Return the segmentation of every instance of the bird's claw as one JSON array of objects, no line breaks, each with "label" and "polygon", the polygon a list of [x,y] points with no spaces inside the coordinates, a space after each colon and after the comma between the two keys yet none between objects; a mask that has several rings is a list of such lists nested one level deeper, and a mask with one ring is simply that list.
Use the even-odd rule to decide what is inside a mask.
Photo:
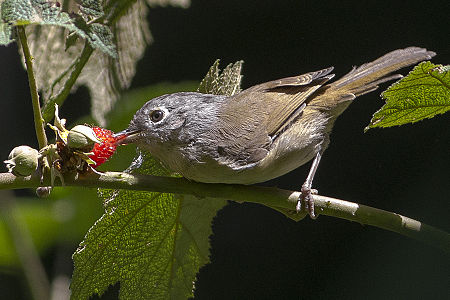
[{"label": "bird's claw", "polygon": [[314,204],[314,198],[311,196],[319,193],[316,189],[312,189],[306,183],[302,185],[301,192],[296,207],[296,212],[300,212],[302,208],[302,202],[304,205],[305,209],[309,215],[312,219],[316,219],[318,217],[315,215]]}]

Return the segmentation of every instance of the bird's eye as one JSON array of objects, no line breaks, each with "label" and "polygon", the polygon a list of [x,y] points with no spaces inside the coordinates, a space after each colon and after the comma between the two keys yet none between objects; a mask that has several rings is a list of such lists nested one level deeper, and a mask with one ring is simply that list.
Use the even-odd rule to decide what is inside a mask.
[{"label": "bird's eye", "polygon": [[158,110],[155,110],[150,113],[150,117],[151,121],[156,123],[157,122],[158,122],[162,120],[164,116],[164,112],[162,110],[156,109]]}]

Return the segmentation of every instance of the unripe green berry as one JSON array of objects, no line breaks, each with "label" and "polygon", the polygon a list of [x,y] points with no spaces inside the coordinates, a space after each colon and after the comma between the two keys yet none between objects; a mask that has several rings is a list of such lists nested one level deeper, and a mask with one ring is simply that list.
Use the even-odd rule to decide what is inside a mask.
[{"label": "unripe green berry", "polygon": [[102,143],[96,136],[92,128],[84,125],[77,125],[71,129],[68,134],[67,139],[67,144],[69,148],[76,149],[85,149],[92,148],[95,143]]},{"label": "unripe green berry", "polygon": [[38,165],[39,153],[37,150],[25,145],[23,145],[14,148],[10,153],[7,160],[4,161],[9,172],[10,172],[17,176],[26,176],[30,175],[37,169]]}]

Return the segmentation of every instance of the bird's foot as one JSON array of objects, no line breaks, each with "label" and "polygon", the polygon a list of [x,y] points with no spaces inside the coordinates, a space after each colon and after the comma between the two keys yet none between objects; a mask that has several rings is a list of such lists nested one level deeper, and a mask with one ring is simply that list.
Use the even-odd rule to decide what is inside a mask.
[{"label": "bird's foot", "polygon": [[314,204],[314,200],[313,195],[319,194],[318,193],[317,189],[312,189],[310,185],[306,182],[302,185],[301,192],[296,207],[296,212],[300,212],[302,208],[302,202],[303,204],[305,209],[309,215],[312,219],[316,219],[318,217],[315,215]]}]

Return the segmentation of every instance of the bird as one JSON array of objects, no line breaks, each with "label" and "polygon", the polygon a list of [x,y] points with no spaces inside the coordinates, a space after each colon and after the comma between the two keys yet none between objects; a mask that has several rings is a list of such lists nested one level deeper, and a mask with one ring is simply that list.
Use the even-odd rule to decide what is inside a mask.
[{"label": "bird", "polygon": [[330,134],[337,117],[359,96],[375,91],[381,83],[402,78],[400,74],[392,74],[400,69],[432,58],[436,53],[417,47],[409,47],[392,51],[369,63],[356,67],[339,79],[334,81],[333,67],[267,82],[253,86],[231,96],[205,94],[193,92],[181,92],[159,96],[146,102],[136,113],[127,128],[116,135],[127,135],[120,143],[125,144],[133,143],[148,151],[166,167],[190,180],[207,183],[250,184],[264,182],[285,174],[312,160],[313,162],[307,177],[301,188],[296,210],[300,211],[303,205],[311,218],[317,218],[314,209],[312,182],[321,158],[330,142]]}]

